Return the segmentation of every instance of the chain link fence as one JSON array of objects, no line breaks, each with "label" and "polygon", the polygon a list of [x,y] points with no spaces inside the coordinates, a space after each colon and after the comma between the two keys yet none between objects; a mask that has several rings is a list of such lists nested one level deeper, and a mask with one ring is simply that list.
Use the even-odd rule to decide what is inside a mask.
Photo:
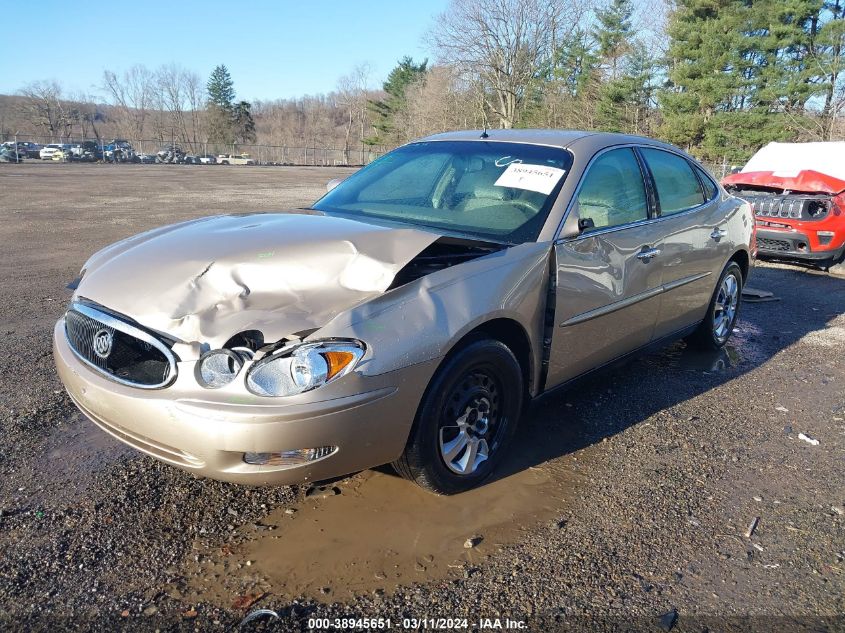
[{"label": "chain link fence", "polygon": [[[359,166],[368,164],[391,149],[384,146],[362,146],[343,148],[327,147],[316,144],[300,146],[291,145],[251,144],[232,143],[226,144],[194,141],[182,142],[177,138],[168,140],[154,139],[109,139],[80,136],[49,136],[19,133],[3,135],[0,141],[12,144],[17,142],[19,150],[28,159],[42,158],[40,150],[48,146],[58,146],[65,149],[90,149],[90,158],[112,162],[184,162],[184,157],[190,157],[187,162],[193,162],[193,158],[226,156],[231,158],[248,160],[257,165],[333,166]],[[82,151],[60,156],[56,160],[74,160]],[[179,149],[178,155],[183,158],[174,161],[167,156],[168,150],[173,155],[173,146]],[[122,149],[119,160],[114,160],[116,146]]]},{"label": "chain link fence", "polygon": [[718,181],[730,174],[740,170],[746,164],[746,160],[733,159],[725,157],[720,161],[714,161],[700,160],[701,165],[705,167]]}]

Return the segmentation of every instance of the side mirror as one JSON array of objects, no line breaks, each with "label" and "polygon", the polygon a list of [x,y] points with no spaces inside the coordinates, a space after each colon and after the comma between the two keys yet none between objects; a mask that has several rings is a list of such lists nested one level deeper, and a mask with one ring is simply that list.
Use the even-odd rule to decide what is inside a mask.
[{"label": "side mirror", "polygon": [[580,205],[577,199],[573,201],[565,220],[559,238],[564,239],[572,239],[576,238],[586,230],[594,227],[594,221],[590,218],[580,218]]},{"label": "side mirror", "polygon": [[595,224],[593,218],[580,218],[578,222],[578,227],[580,232],[584,232],[595,228]]},{"label": "side mirror", "polygon": [[328,192],[332,190],[344,180],[344,178],[336,178],[329,181],[326,186],[326,191]]}]

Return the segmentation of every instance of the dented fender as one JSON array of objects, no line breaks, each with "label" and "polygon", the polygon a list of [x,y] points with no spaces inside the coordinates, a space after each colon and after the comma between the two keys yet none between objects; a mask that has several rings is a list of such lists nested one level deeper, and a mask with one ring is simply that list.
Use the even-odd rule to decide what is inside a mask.
[{"label": "dented fender", "polygon": [[[539,377],[542,360],[542,343],[548,285],[551,242],[522,244],[436,272],[341,313],[308,338],[314,339],[334,337],[359,339],[365,342],[370,350],[359,369],[372,376],[407,366],[443,357],[469,332],[494,319],[509,319],[522,327],[531,346],[531,375]],[[534,392],[539,387],[534,380]],[[390,353],[378,353],[383,349]]]}]

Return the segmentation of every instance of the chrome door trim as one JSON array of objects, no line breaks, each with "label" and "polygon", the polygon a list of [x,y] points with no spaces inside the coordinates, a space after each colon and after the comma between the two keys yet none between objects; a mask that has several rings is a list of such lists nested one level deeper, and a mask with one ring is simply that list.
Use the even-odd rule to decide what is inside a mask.
[{"label": "chrome door trim", "polygon": [[666,292],[673,290],[677,288],[702,279],[711,275],[712,271],[704,271],[706,272],[696,274],[663,284],[663,290]]},{"label": "chrome door trim", "polygon": [[615,312],[662,293],[664,290],[662,286],[659,286],[626,298],[574,316],[560,324],[561,327],[566,327],[582,323],[589,320]]},{"label": "chrome door trim", "polygon": [[606,315],[625,308],[647,299],[699,280],[713,274],[709,271],[695,274],[654,288],[621,300],[574,316],[560,324],[560,327],[566,327],[582,323],[586,321]]}]

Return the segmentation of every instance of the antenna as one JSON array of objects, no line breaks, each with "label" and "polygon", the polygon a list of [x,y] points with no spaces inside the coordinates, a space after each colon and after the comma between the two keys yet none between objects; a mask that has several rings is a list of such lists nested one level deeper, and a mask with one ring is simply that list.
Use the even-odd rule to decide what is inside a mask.
[{"label": "antenna", "polygon": [[481,135],[480,134],[480,138],[488,138],[489,136],[487,132],[486,121],[485,122],[485,123],[483,131]]}]

